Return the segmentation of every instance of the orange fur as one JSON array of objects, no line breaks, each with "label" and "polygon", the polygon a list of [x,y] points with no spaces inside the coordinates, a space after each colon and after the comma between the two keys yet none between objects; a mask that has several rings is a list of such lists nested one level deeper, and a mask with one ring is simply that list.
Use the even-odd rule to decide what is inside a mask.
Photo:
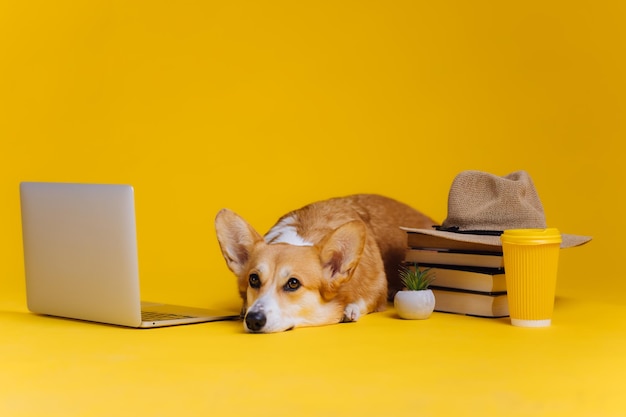
[{"label": "orange fur", "polygon": [[228,266],[238,279],[239,290],[243,300],[244,327],[249,332],[276,332],[296,327],[331,324],[343,321],[355,321],[364,314],[385,309],[387,301],[399,288],[398,268],[403,259],[406,246],[406,235],[399,226],[424,228],[434,224],[433,220],[404,204],[382,196],[361,194],[317,202],[286,214],[270,229],[264,238],[237,214],[225,209],[217,214],[215,222],[218,241]]}]

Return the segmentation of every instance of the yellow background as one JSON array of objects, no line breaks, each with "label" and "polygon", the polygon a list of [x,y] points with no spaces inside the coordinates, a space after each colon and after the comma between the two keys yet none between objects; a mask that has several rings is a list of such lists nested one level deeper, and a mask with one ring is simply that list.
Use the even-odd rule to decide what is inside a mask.
[{"label": "yellow background", "polygon": [[[616,389],[626,370],[623,238],[626,234],[623,142],[626,135],[626,7],[619,1],[492,2],[488,1],[86,1],[0,1],[0,355],[0,415],[138,415],[142,408],[146,415],[244,414],[303,415],[434,415],[475,410],[483,415],[625,415],[626,405]],[[554,327],[531,332],[510,327],[505,320],[483,320],[440,314],[420,323],[395,320],[392,312],[369,316],[358,324],[309,329],[262,337],[243,335],[238,324],[222,323],[146,331],[132,331],[27,315],[25,308],[18,187],[21,180],[127,183],[135,185],[143,296],[199,306],[238,307],[236,284],[220,256],[213,227],[215,212],[229,206],[264,233],[280,215],[314,200],[359,192],[383,193],[409,203],[440,221],[445,218],[447,194],[453,177],[463,169],[478,169],[501,175],[523,168],[531,174],[544,204],[549,226],[595,238],[589,245],[561,252]],[[153,340],[162,346],[146,360],[138,358]],[[137,401],[155,396],[150,404]]]}]

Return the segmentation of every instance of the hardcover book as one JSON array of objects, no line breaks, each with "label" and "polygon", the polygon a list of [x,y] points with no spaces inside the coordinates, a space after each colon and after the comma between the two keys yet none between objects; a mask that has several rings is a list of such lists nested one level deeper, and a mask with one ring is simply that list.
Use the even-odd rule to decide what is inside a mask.
[{"label": "hardcover book", "polygon": [[421,264],[442,265],[451,265],[473,267],[496,268],[503,268],[504,265],[502,253],[488,252],[474,252],[451,250],[441,249],[435,250],[410,248],[406,250],[405,258],[405,262],[409,262]]},{"label": "hardcover book", "polygon": [[427,249],[446,249],[464,251],[471,251],[502,253],[501,246],[493,246],[488,244],[457,241],[436,236],[428,235],[411,231],[415,229],[400,227],[407,232],[407,246],[409,247]]},{"label": "hardcover book", "polygon": [[507,295],[506,293],[483,293],[452,290],[431,287],[435,297],[435,311],[445,312],[475,316],[496,318],[499,317],[507,317],[509,313]]},{"label": "hardcover book", "polygon": [[504,269],[480,268],[469,268],[465,269],[455,267],[431,266],[420,264],[419,269],[424,270],[430,267],[430,272],[435,278],[431,286],[472,291],[492,293],[507,291]]}]

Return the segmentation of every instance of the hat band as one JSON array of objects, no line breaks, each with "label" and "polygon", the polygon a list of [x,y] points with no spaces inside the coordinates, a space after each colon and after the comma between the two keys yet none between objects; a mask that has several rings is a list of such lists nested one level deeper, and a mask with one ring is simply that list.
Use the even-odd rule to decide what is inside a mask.
[{"label": "hat band", "polygon": [[438,226],[436,225],[432,227],[439,231],[449,232],[461,234],[483,235],[488,236],[498,236],[502,235],[503,231],[493,230],[460,230],[458,226],[452,226],[448,227],[444,226]]}]

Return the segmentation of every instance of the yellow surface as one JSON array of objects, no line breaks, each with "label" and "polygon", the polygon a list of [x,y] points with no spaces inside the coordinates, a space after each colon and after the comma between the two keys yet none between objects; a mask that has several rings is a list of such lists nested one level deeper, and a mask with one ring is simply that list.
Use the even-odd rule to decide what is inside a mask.
[{"label": "yellow surface", "polygon": [[[0,416],[361,415],[626,416],[623,380],[626,370],[626,281],[622,270],[626,212],[622,145],[626,134],[626,13],[624,2],[350,1],[291,2],[219,1],[0,1]],[[165,329],[134,330],[31,315],[25,308],[18,189],[21,180],[131,183],[136,187],[142,285],[145,298],[202,306],[238,307],[236,285],[219,254],[212,223],[218,209],[229,206],[263,232],[283,213],[313,200],[362,191],[381,193],[406,201],[441,221],[445,218],[447,193],[453,177],[462,169],[479,169],[502,175],[521,168],[530,172],[542,199],[550,226],[565,232],[593,235],[590,245],[561,251],[553,327],[545,329],[516,329],[505,319],[492,320],[437,314],[425,321],[401,321],[389,312],[369,315],[357,323],[307,329],[271,335],[246,335],[238,323],[215,323]]]}]

